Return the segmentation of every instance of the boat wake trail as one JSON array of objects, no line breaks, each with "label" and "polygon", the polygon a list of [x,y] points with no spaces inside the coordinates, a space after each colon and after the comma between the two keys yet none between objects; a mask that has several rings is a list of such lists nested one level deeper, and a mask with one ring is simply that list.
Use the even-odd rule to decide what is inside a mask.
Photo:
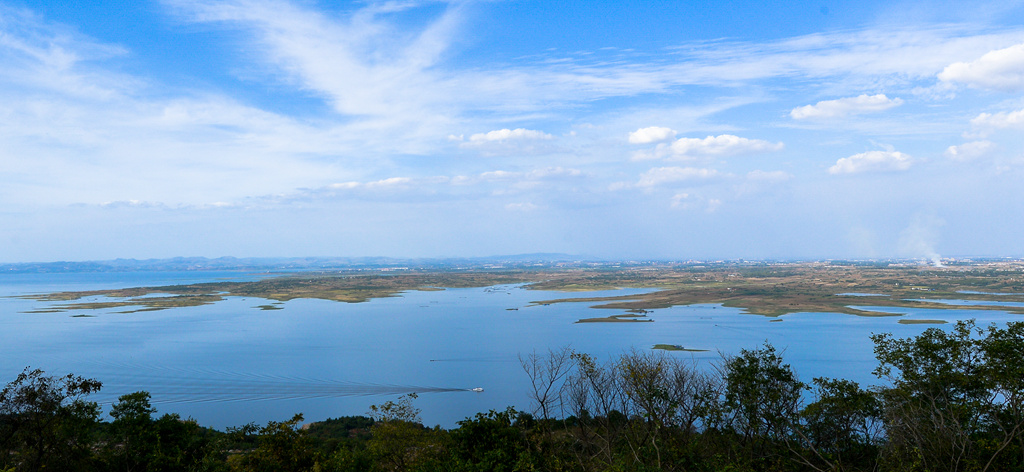
[{"label": "boat wake trail", "polygon": [[141,391],[150,392],[152,404],[187,404],[315,399],[360,396],[397,395],[412,393],[435,393],[472,392],[471,388],[365,383],[304,377],[203,370],[156,368],[144,368],[117,369],[118,374],[107,377],[99,394],[93,400],[103,404],[115,403],[117,397],[126,393]]}]

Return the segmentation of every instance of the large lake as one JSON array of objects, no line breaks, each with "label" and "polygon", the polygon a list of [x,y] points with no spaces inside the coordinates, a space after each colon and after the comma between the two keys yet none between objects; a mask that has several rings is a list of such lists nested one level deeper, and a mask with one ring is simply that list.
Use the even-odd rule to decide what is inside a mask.
[{"label": "large lake", "polygon": [[[590,308],[590,303],[530,304],[534,301],[578,295],[508,286],[404,293],[400,296],[353,304],[318,300],[295,300],[277,305],[279,310],[259,310],[267,299],[232,297],[213,305],[124,314],[124,308],[53,313],[24,313],[48,308],[50,303],[9,297],[23,294],[254,279],[261,275],[229,272],[135,273],[0,275],[0,383],[8,383],[27,365],[55,374],[73,373],[97,378],[106,384],[97,399],[107,403],[122,393],[149,390],[159,412],[175,412],[215,428],[286,419],[301,411],[307,421],[366,413],[370,405],[396,399],[401,393],[416,392],[424,423],[449,427],[474,413],[513,406],[528,410],[528,382],[517,356],[565,346],[606,360],[633,349],[644,351],[659,343],[683,345],[708,352],[667,352],[707,368],[726,355],[769,342],[776,346],[805,382],[819,376],[843,377],[867,384],[877,383],[871,372],[875,365],[870,334],[889,331],[905,338],[937,325],[898,324],[899,319],[978,320],[978,324],[1004,324],[1024,317],[991,310],[878,309],[903,316],[869,317],[822,313],[797,313],[774,319],[710,304],[652,310],[646,323],[573,323],[579,319],[623,313]],[[585,296],[639,293],[625,290],[580,294]],[[475,386],[486,389],[481,393],[467,391]]]}]

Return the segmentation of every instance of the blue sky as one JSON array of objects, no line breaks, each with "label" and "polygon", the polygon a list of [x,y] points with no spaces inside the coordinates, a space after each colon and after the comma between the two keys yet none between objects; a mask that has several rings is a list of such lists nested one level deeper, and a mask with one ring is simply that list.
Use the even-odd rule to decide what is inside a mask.
[{"label": "blue sky", "polygon": [[556,252],[615,258],[848,258],[1024,255],[1020,236],[1024,230],[1024,2],[753,2],[586,2],[486,1],[435,2],[201,1],[172,0],[149,2],[0,1],[0,262],[191,256],[359,256],[434,257]]}]

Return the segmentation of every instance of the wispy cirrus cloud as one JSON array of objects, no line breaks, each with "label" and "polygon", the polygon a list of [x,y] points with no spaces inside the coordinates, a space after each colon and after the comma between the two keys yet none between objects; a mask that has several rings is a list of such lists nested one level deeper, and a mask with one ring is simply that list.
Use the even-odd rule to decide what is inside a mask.
[{"label": "wispy cirrus cloud", "polygon": [[[779,39],[689,41],[672,48],[630,51],[625,43],[610,57],[591,42],[574,51],[537,49],[500,59],[478,43],[474,9],[489,8],[489,2],[358,2],[339,7],[325,3],[278,0],[167,0],[187,28],[162,25],[183,43],[207,32],[210,76],[160,73],[165,64],[141,62],[133,44],[113,45],[30,15],[0,14],[0,162],[5,179],[0,187],[0,203],[5,207],[76,203],[133,210],[220,208],[240,214],[251,208],[270,209],[265,215],[293,217],[284,207],[327,208],[309,219],[331,219],[341,210],[361,205],[367,217],[387,220],[388,211],[421,216],[429,205],[431,226],[466,220],[480,208],[565,213],[576,204],[592,205],[602,217],[578,222],[606,226],[606,215],[659,206],[674,193],[673,206],[711,209],[757,191],[765,206],[812,205],[777,199],[781,195],[804,195],[823,178],[821,155],[842,156],[828,172],[846,174],[908,170],[922,159],[941,152],[934,143],[957,144],[967,116],[979,134],[1021,128],[1020,103],[987,90],[1014,90],[1016,46],[1024,42],[1024,28],[1014,25],[863,26]],[[848,120],[840,130],[814,124],[814,119],[882,112],[899,106],[900,119],[923,131],[911,134],[897,119]],[[885,137],[901,149],[853,154],[851,143]],[[951,146],[950,160],[992,151],[982,140]],[[1009,131],[992,145],[1012,151],[1018,147]],[[395,233],[403,222],[367,229],[367,234]],[[904,173],[909,188],[936,176]],[[826,185],[872,185],[868,178],[847,182],[830,177]],[[658,167],[626,160],[636,150],[638,159],[660,159]],[[955,102],[925,89],[958,93]],[[295,98],[317,105],[296,112]],[[742,155],[772,156],[776,159],[730,159]],[[966,172],[984,166],[944,166]],[[529,50],[546,39],[516,45]]]},{"label": "wispy cirrus cloud", "polygon": [[451,43],[461,24],[460,7],[456,4],[418,30],[402,30],[387,20],[390,16],[418,6],[413,2],[371,4],[344,17],[336,17],[284,0],[237,0],[201,2],[183,0],[167,2],[193,22],[228,24],[243,28],[257,40],[257,57],[307,90],[324,95],[339,113],[351,115],[381,116],[424,111],[450,96],[446,78],[434,69]]},{"label": "wispy cirrus cloud", "polygon": [[5,64],[0,70],[0,78],[10,86],[23,87],[30,90],[46,91],[68,99],[99,101],[112,99],[143,85],[142,80],[102,67],[103,62],[111,59],[127,57],[129,51],[117,45],[106,44],[78,33],[70,28],[49,23],[30,11],[0,5],[0,59]]},{"label": "wispy cirrus cloud", "polygon": [[485,198],[524,194],[534,197],[557,190],[562,186],[586,179],[587,175],[578,169],[558,167],[541,167],[518,171],[502,170],[492,170],[469,175],[398,176],[367,180],[353,180],[336,182],[313,188],[302,188],[279,194],[260,195],[230,203],[231,206],[255,208],[301,202],[316,202],[355,199],[366,202],[387,202],[412,200],[421,202],[425,199],[440,200],[458,200],[477,201]]},{"label": "wispy cirrus cloud", "polygon": [[910,83],[914,80],[934,76],[950,64],[950,59],[969,59],[996,48],[1022,41],[1024,35],[1019,31],[980,33],[968,26],[944,25],[931,27],[881,28],[814,34],[761,43],[751,43],[720,41],[681,46],[680,55],[690,60],[678,65],[678,70],[692,83],[711,83],[720,84],[724,81],[747,81],[775,77],[819,79],[825,77],[846,77],[856,82],[884,77],[892,83]]},{"label": "wispy cirrus cloud", "polygon": [[[894,29],[870,29],[808,35],[768,42],[714,41],[683,44],[662,60],[652,61],[627,55],[614,62],[565,57],[555,61],[523,62],[495,67],[464,69],[447,61],[446,53],[465,29],[465,3],[450,3],[444,12],[419,29],[397,30],[391,16],[401,12],[387,11],[372,5],[343,17],[328,16],[283,0],[230,0],[210,2],[176,0],[172,3],[191,21],[228,24],[240,27],[258,40],[258,59],[308,90],[326,97],[339,113],[350,115],[387,116],[392,119],[413,121],[444,109],[452,125],[471,113],[485,109],[496,116],[562,107],[611,97],[670,92],[673,87],[692,85],[734,86],[772,79],[819,79],[831,76],[876,84],[879,77],[904,84],[939,73],[954,58],[969,59],[1011,41],[1024,39],[1022,32],[976,34],[958,26]],[[415,8],[417,3],[405,3],[404,8]]]}]

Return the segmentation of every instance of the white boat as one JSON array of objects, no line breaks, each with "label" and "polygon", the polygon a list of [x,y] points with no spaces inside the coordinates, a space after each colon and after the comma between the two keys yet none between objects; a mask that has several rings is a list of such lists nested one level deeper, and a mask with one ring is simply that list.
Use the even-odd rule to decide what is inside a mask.
[{"label": "white boat", "polygon": [[484,389],[480,387],[476,387],[476,388],[469,389],[470,391],[477,392],[483,392],[484,390]]}]

